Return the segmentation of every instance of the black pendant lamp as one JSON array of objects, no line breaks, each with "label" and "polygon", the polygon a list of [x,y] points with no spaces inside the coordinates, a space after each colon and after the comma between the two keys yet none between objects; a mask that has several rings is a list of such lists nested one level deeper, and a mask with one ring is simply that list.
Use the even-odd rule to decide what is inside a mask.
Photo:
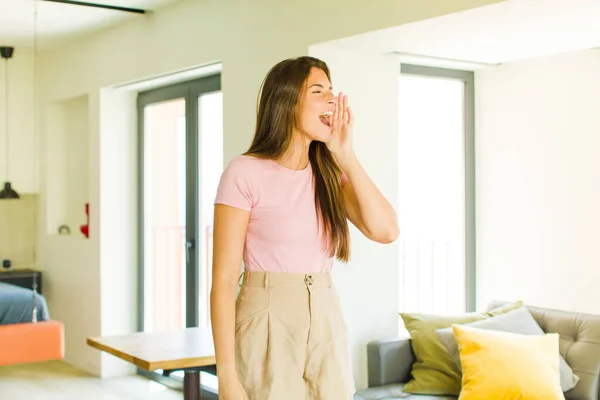
[{"label": "black pendant lamp", "polygon": [[0,49],[0,54],[5,60],[5,114],[5,138],[6,144],[5,149],[6,153],[5,157],[6,163],[6,181],[3,188],[0,191],[0,199],[18,199],[19,195],[12,187],[9,178],[9,125],[8,120],[9,120],[8,97],[8,88],[9,84],[8,79],[8,61],[12,56],[14,51],[13,47],[2,46]]}]

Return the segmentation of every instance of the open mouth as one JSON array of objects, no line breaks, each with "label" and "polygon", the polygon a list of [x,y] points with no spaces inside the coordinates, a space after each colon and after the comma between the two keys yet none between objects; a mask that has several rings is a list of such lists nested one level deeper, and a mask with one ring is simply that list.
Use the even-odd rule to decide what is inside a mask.
[{"label": "open mouth", "polygon": [[333,111],[326,111],[322,113],[319,117],[322,123],[329,127],[331,127]]}]

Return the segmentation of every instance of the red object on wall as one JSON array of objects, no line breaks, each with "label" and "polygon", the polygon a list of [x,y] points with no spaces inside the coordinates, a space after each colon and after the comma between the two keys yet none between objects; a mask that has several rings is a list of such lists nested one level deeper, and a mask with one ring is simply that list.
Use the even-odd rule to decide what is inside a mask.
[{"label": "red object on wall", "polygon": [[89,203],[86,203],[85,206],[85,210],[87,221],[86,225],[82,225],[80,228],[81,232],[83,233],[86,238],[89,238]]}]

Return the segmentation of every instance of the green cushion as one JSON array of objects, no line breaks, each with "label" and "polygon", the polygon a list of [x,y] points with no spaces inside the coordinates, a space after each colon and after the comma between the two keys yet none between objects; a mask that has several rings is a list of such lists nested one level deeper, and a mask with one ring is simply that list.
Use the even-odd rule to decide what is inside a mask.
[{"label": "green cushion", "polygon": [[486,319],[492,316],[502,314],[522,306],[522,301],[508,304],[485,312],[456,315],[437,315],[413,313],[400,313],[406,328],[410,334],[412,347],[416,360],[411,369],[412,379],[404,386],[404,391],[408,393],[434,395],[447,395],[458,396],[460,392],[462,373],[454,362],[446,347],[435,333],[436,330],[449,327],[453,324],[466,324]]}]

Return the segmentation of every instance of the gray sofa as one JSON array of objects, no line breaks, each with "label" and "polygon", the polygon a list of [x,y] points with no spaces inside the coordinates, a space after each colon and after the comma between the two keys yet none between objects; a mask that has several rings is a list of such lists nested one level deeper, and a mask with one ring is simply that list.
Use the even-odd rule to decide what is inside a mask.
[{"label": "gray sofa", "polygon": [[[576,387],[565,393],[566,400],[600,400],[600,316],[526,306],[540,326],[546,332],[557,332],[560,336],[560,352],[580,380]],[[457,400],[452,396],[436,396],[407,394],[403,392],[403,385],[410,380],[411,367],[415,360],[411,345],[410,339],[394,339],[371,342],[367,346],[368,374],[368,388],[358,391],[355,396],[354,400],[390,400],[397,399],[420,400]],[[500,301],[494,301],[489,307],[490,309],[505,303]]]}]

